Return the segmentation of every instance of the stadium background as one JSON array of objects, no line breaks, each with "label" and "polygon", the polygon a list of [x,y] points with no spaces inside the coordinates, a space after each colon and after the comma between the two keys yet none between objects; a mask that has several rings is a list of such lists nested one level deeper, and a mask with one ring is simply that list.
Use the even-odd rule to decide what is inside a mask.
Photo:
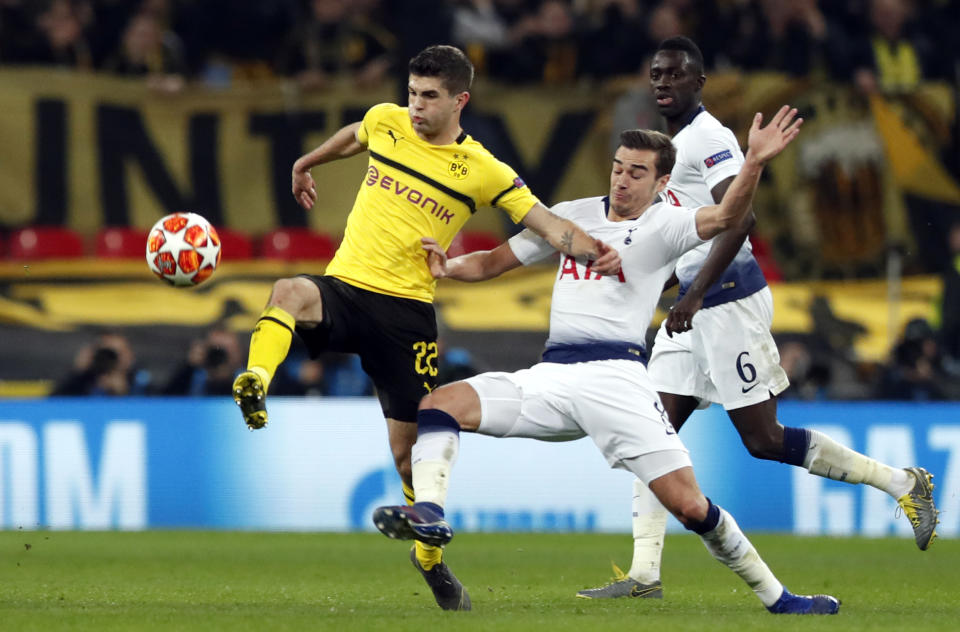
[{"label": "stadium background", "polygon": [[[615,133],[624,126],[658,125],[641,70],[658,37],[683,31],[703,43],[710,67],[703,101],[742,140],[750,116],[790,101],[808,119],[799,142],[770,166],[756,202],[756,249],[774,287],[776,333],[793,386],[786,395],[781,417],[828,429],[853,447],[891,463],[925,465],[937,474],[942,536],[957,535],[958,443],[957,305],[941,298],[960,276],[951,236],[958,204],[957,54],[945,34],[956,33],[957,11],[952,3],[913,2],[898,35],[921,61],[911,75],[836,49],[838,41],[870,43],[898,2],[495,2],[505,28],[528,32],[499,46],[464,28],[463,11],[478,24],[484,2],[251,2],[232,8],[214,36],[206,29],[220,2],[59,2],[6,2],[0,13],[0,138],[6,155],[0,168],[0,395],[0,519],[2,528],[137,529],[171,527],[319,530],[365,529],[368,508],[397,495],[379,417],[366,383],[347,359],[332,356],[312,365],[294,349],[283,391],[300,397],[270,405],[274,422],[266,433],[246,434],[225,391],[217,392],[213,372],[235,369],[245,356],[246,338],[275,278],[324,268],[330,250],[295,248],[299,234],[336,244],[366,166],[361,157],[325,166],[314,173],[322,199],[310,214],[298,209],[288,192],[292,160],[377,102],[397,100],[404,60],[426,43],[455,40],[467,49],[481,70],[463,126],[518,171],[545,203],[604,192]],[[467,529],[628,531],[628,476],[607,470],[587,441],[567,446],[490,441],[466,438],[451,513]],[[715,406],[684,434],[707,492],[732,509],[745,528],[804,533],[909,535],[883,495],[805,477],[777,465],[750,460]],[[544,266],[475,286],[442,284],[438,296],[449,379],[473,370],[521,368],[536,360],[545,335],[553,270]],[[222,267],[208,284],[193,291],[173,291],[152,278],[142,260],[142,231],[171,210],[196,210],[230,233]],[[87,368],[92,353],[123,339],[124,380],[116,397],[97,392],[84,399],[46,398]],[[486,208],[473,217],[459,249],[504,238],[511,230],[497,212]],[[785,35],[777,42],[747,37],[749,19]],[[764,480],[759,498],[738,504],[744,481]],[[251,459],[267,464],[256,482],[242,478]],[[310,37],[324,44],[320,62],[308,56]],[[723,24],[727,38],[707,37],[709,24]],[[517,470],[492,472],[488,463],[516,463]],[[154,29],[137,41],[133,27]]]}]

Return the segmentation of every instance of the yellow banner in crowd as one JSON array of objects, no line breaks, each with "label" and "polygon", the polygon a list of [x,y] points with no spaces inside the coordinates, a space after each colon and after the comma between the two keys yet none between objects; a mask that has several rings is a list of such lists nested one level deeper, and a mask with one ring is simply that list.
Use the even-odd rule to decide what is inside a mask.
[{"label": "yellow banner in crowd", "polygon": [[[179,210],[197,211],[215,223],[259,235],[278,225],[307,225],[335,235],[341,233],[366,167],[365,156],[328,164],[314,171],[320,200],[312,213],[299,208],[290,193],[290,170],[296,157],[318,145],[342,126],[359,120],[371,105],[397,99],[393,83],[373,91],[359,91],[346,85],[323,92],[302,94],[291,85],[276,80],[218,90],[191,88],[175,95],[152,92],[142,81],[100,75],[3,68],[0,72],[0,143],[4,148],[4,163],[0,173],[0,226],[14,227],[32,224],[65,224],[88,236],[104,225],[131,225],[147,229],[163,214]],[[605,192],[609,159],[606,134],[595,131],[604,104],[603,97],[590,90],[523,90],[492,87],[476,91],[464,119],[464,128],[517,170],[546,203]],[[489,210],[478,213],[467,227],[501,232],[503,215]]]},{"label": "yellow banner in crowd", "polygon": [[924,145],[914,132],[907,127],[897,113],[885,99],[877,94],[870,97],[870,104],[877,128],[883,138],[887,158],[898,186],[904,191],[921,197],[949,203],[955,205],[960,205],[960,188],[955,177],[950,174],[940,162],[933,148]]},{"label": "yellow banner in crowd", "polygon": [[[5,150],[0,176],[0,229],[35,224],[65,224],[89,237],[104,225],[131,225],[146,229],[167,212],[191,209],[213,221],[258,236],[279,225],[307,225],[334,235],[340,234],[366,168],[364,156],[328,164],[313,171],[321,199],[309,214],[298,207],[290,194],[290,169],[294,160],[344,125],[359,120],[370,105],[397,99],[395,83],[367,92],[344,83],[322,92],[301,93],[294,84],[273,80],[215,89],[189,87],[176,95],[153,92],[141,80],[41,69],[0,68],[0,142]],[[660,122],[643,76],[633,82],[600,86],[522,87],[478,83],[464,115],[463,127],[519,173],[546,204],[606,192],[611,153],[619,127]],[[850,89],[837,85],[811,86],[773,74],[714,74],[706,85],[703,99],[712,112],[744,138],[754,111],[772,112],[785,101],[800,106],[810,119],[800,142],[770,166],[776,199],[758,209],[761,233],[789,233],[814,245],[822,237],[802,210],[790,208],[816,187],[817,176],[799,169],[796,155],[862,118]],[[888,155],[898,183],[915,194],[956,202],[958,191],[955,180],[917,142],[896,112],[874,105],[878,132],[898,149]],[[923,110],[941,127],[952,118],[952,97],[939,86],[924,86],[922,102],[936,104]],[[469,229],[503,233],[503,214],[486,209],[470,220]],[[897,237],[898,227],[888,220],[886,231]]]},{"label": "yellow banner in crowd", "polygon": [[[82,263],[49,262],[26,267],[0,263],[0,280],[7,284],[7,292],[0,300],[0,324],[26,326],[61,332],[89,325],[124,326],[163,325],[205,327],[222,320],[239,333],[251,330],[269,295],[274,279],[303,272],[322,273],[323,263],[225,263],[205,285],[192,289],[174,289],[153,278],[143,263],[90,261]],[[863,334],[853,338],[857,356],[868,361],[884,361],[906,322],[917,317],[936,323],[941,284],[937,277],[914,277],[905,279],[893,315],[885,281],[848,281],[779,283],[772,286],[775,309],[773,329],[776,333],[813,333],[817,325],[813,315],[815,299],[822,298],[836,319],[863,326]],[[534,331],[547,333],[550,301],[556,270],[550,265],[541,265],[515,270],[498,279],[476,284],[440,281],[437,297],[438,310],[447,326],[460,331]],[[97,282],[75,283],[80,274],[98,278]],[[657,325],[665,314],[659,311],[654,321]]]}]

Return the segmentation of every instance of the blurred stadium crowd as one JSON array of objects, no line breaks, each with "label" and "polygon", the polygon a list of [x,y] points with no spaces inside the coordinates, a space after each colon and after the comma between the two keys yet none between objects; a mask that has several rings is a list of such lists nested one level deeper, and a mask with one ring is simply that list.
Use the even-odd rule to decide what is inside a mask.
[{"label": "blurred stadium crowd", "polygon": [[[466,49],[482,75],[504,81],[557,83],[582,79],[601,79],[635,72],[661,39],[680,33],[693,37],[703,50],[709,70],[738,69],[782,71],[795,76],[817,75],[856,83],[866,89],[909,90],[921,78],[955,79],[959,54],[954,39],[960,27],[960,4],[947,0],[520,0],[143,0],[0,0],[0,62],[10,64],[46,64],[81,70],[100,70],[127,75],[167,76],[219,84],[236,77],[280,76],[296,78],[304,87],[321,88],[331,76],[349,72],[359,85],[385,81],[424,45],[447,40]],[[875,43],[878,36],[887,42],[885,49]]]},{"label": "blurred stadium crowd", "polygon": [[[139,361],[129,337],[119,330],[103,330],[78,351],[71,369],[59,377],[50,394],[56,396],[94,395],[99,396],[229,396],[235,376],[246,367],[246,348],[239,335],[219,323],[189,343],[185,357],[168,372],[159,372],[147,367]],[[281,396],[329,396],[338,397],[369,396],[374,394],[374,386],[362,369],[358,356],[329,352],[318,358],[309,358],[300,342],[296,339],[290,354],[281,366],[271,386],[270,394]],[[479,372],[469,351],[459,347],[451,347],[441,338],[438,342],[440,358],[440,381],[446,383],[474,375]]]},{"label": "blurred stadium crowd", "polygon": [[[660,40],[676,34],[687,34],[700,44],[710,71],[774,72],[853,85],[860,94],[909,95],[922,81],[937,80],[960,87],[960,1],[943,0],[243,0],[0,0],[0,64],[49,66],[83,72],[97,71],[144,78],[152,88],[174,92],[193,82],[215,88],[241,80],[286,78],[305,90],[322,90],[346,76],[359,88],[395,83],[402,90],[406,61],[426,44],[451,41],[466,50],[483,78],[506,83],[553,84],[601,82],[637,74]],[[908,323],[884,364],[864,365],[852,350],[860,325],[836,317],[825,298],[811,305],[812,333],[779,338],[782,361],[793,384],[783,396],[811,400],[825,398],[931,400],[960,398],[960,223],[944,238],[952,219],[934,221],[930,257],[916,271],[940,274],[944,289],[939,324],[916,318]],[[142,368],[123,332],[102,332],[77,354],[72,370],[63,369],[54,394],[227,394],[234,375],[245,363],[245,339],[218,325],[193,342],[180,365],[163,376]],[[332,356],[311,361],[295,348],[273,388],[276,394],[369,395],[373,389],[352,357]],[[445,355],[448,373],[440,383],[480,369],[467,350],[452,347]],[[952,174],[960,171],[960,147],[955,123],[937,153]],[[635,124],[644,106],[645,86],[638,101],[622,100]],[[651,127],[659,118],[650,110]]]}]

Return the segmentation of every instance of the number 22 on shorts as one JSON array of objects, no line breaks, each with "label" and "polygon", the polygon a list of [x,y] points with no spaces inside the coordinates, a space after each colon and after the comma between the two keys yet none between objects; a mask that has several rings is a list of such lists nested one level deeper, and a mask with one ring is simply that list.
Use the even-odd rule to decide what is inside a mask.
[{"label": "number 22 on shorts", "polygon": [[413,348],[417,353],[415,360],[415,369],[418,374],[427,374],[433,377],[437,376],[438,370],[436,361],[438,354],[437,342],[429,342],[421,341],[413,344]]}]

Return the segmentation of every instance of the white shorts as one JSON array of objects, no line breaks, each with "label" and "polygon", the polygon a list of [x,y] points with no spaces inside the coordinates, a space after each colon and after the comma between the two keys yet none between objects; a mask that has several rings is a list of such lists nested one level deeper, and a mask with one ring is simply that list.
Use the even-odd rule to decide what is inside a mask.
[{"label": "white shorts", "polygon": [[[542,363],[514,373],[497,372],[485,373],[465,380],[478,394],[481,404],[481,420],[477,433],[499,437],[523,437],[549,441],[568,441],[590,436],[612,467],[630,470],[647,482],[679,468],[691,465],[689,454],[669,422],[656,392],[642,363],[628,360],[606,360],[572,364]],[[656,453],[657,458],[635,458]],[[634,458],[629,467],[623,462]]]},{"label": "white shorts", "polygon": [[770,330],[773,314],[772,295],[768,287],[739,300],[700,310],[694,315],[692,330],[668,337],[663,324],[656,337],[648,369],[658,392],[697,397],[703,401],[720,403],[727,411],[763,402],[785,390],[790,383],[781,366],[779,354]]}]

